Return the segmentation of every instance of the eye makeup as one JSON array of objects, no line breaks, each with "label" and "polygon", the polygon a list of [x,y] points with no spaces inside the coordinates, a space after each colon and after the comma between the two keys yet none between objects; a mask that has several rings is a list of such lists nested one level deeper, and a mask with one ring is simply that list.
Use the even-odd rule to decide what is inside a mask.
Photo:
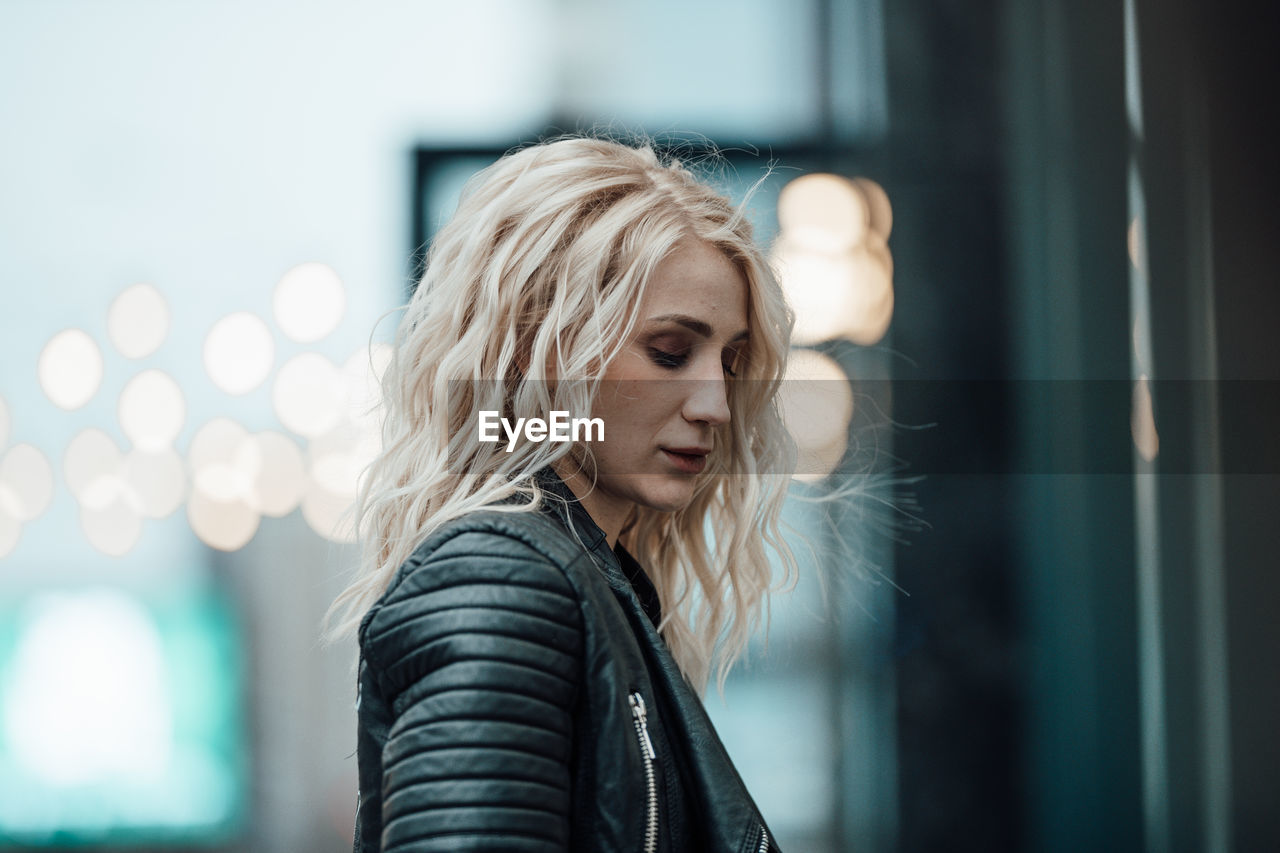
[{"label": "eye makeup", "polygon": [[[685,339],[685,334],[663,331],[649,336],[641,342],[650,362],[666,370],[677,371],[687,365],[696,346],[706,346],[709,342],[691,342]],[[745,361],[744,347],[739,345],[745,341],[745,332],[736,338],[722,352],[722,368],[729,377],[736,377],[743,366]]]}]

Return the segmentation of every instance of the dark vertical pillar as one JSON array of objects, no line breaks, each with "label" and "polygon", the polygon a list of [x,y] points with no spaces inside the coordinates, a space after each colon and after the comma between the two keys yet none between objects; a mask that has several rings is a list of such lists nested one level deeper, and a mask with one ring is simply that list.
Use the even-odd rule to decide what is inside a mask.
[{"label": "dark vertical pillar", "polygon": [[1120,0],[1011,2],[1005,5],[1005,117],[1008,136],[1006,232],[1011,270],[1012,377],[1051,382],[1052,397],[1076,401],[1051,414],[1036,402],[1038,385],[1021,382],[1014,391],[1018,430],[1013,449],[1019,470],[1039,472],[1017,478],[1018,509],[1009,520],[1017,536],[1017,601],[1024,633],[1023,680],[1026,714],[1018,739],[1025,746],[1020,767],[1028,819],[1026,849],[1053,851],[1142,849],[1142,826],[1132,478],[1122,469],[1101,473],[1096,460],[1130,458],[1128,411],[1101,393],[1105,380],[1127,380],[1130,368],[1129,287],[1126,251],[1128,142],[1124,104],[1123,6]]},{"label": "dark vertical pillar", "polygon": [[[999,107],[999,2],[895,2],[884,3],[890,132],[886,188],[894,202],[895,308],[892,369],[896,381],[932,380],[928,411],[895,409],[895,417],[939,422],[932,430],[895,432],[895,454],[926,478],[915,486],[927,527],[894,553],[895,579],[907,594],[898,598],[896,652],[898,678],[899,850],[1000,851],[1023,849],[1023,797],[1018,778],[1021,710],[1017,666],[1020,642],[1012,598],[1012,494],[1004,471],[1011,415],[1001,392],[975,403],[961,380],[998,380],[1007,375],[1008,283],[1001,239],[1003,139]],[[962,457],[969,474],[958,475],[956,454]]]},{"label": "dark vertical pillar", "polygon": [[1280,9],[1272,3],[1227,0],[1200,4],[1200,24],[1207,40],[1207,77],[1209,86],[1211,199],[1218,361],[1223,382],[1244,378],[1267,379],[1276,392],[1222,408],[1224,464],[1237,473],[1224,478],[1224,562],[1226,577],[1230,704],[1231,785],[1234,850],[1280,849],[1280,782],[1276,781],[1280,758],[1280,677],[1276,677],[1280,647],[1280,523],[1280,476],[1253,467],[1258,441],[1274,442],[1280,433],[1277,412],[1280,383],[1280,239],[1280,217],[1276,213],[1280,189],[1275,99],[1279,80],[1275,45],[1280,33]]}]

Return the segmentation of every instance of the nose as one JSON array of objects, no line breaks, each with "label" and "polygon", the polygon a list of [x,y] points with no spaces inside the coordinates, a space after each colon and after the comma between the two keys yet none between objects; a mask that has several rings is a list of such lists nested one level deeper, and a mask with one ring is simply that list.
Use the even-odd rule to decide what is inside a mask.
[{"label": "nose", "polygon": [[686,420],[695,423],[706,423],[712,427],[729,423],[731,415],[727,397],[727,384],[717,359],[715,378],[703,377],[685,380],[685,400],[682,411]]}]

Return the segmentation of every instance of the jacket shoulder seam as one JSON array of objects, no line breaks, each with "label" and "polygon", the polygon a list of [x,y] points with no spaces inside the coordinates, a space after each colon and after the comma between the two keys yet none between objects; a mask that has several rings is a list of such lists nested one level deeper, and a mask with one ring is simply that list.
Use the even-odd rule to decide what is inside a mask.
[{"label": "jacket shoulder seam", "polygon": [[[572,576],[572,570],[583,560],[592,561],[590,553],[572,540],[568,534],[553,523],[533,512],[513,513],[479,510],[448,523],[424,540],[398,570],[392,582],[366,614],[359,627],[358,642],[362,656],[377,673],[386,673],[385,662],[380,660],[367,640],[378,611],[397,600],[397,593],[412,574],[432,559],[443,547],[461,537],[472,533],[489,534],[496,540],[517,542],[539,558],[537,564],[545,568],[554,568],[570,594],[581,618],[582,594]],[[543,529],[561,544],[560,548],[547,547],[546,537],[524,528],[531,523]],[[484,555],[472,552],[458,557],[467,558]]]},{"label": "jacket shoulder seam", "polygon": [[[515,513],[490,510],[478,510],[447,523],[424,540],[399,569],[380,599],[384,600],[393,596],[396,589],[415,570],[427,561],[446,544],[460,537],[471,533],[490,534],[499,539],[518,542],[543,558],[546,562],[563,570],[583,555],[573,552],[585,550],[572,541],[566,532],[533,511]],[[522,528],[531,523],[542,527],[545,532],[563,540],[565,554],[556,554],[552,548],[548,548],[544,538]]]}]

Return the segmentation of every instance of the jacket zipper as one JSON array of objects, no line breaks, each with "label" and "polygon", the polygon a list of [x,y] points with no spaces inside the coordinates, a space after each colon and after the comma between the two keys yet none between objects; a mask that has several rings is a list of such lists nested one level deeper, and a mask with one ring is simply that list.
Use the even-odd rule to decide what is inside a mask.
[{"label": "jacket zipper", "polygon": [[637,690],[628,696],[638,740],[645,763],[647,790],[647,820],[644,845],[644,853],[656,853],[658,832],[658,813],[657,790],[654,763],[656,756],[647,726],[647,711],[642,695]]},{"label": "jacket zipper", "polygon": [[761,823],[761,839],[758,848],[758,853],[768,853],[769,847],[769,836],[766,828]]}]

